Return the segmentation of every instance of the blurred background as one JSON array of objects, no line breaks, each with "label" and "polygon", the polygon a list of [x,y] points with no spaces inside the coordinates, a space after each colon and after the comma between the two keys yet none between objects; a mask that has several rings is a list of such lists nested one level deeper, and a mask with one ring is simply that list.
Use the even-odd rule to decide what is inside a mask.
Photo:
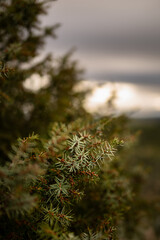
[{"label": "blurred background", "polygon": [[84,77],[85,82],[82,88],[87,87],[92,88],[92,93],[87,96],[87,100],[84,104],[88,111],[92,112],[106,111],[105,106],[106,101],[111,96],[113,92],[116,92],[115,108],[117,112],[126,113],[131,113],[131,117],[137,118],[154,118],[160,117],[160,34],[160,0],[144,0],[138,1],[122,0],[118,1],[102,0],[100,2],[96,0],[82,0],[80,1],[70,0],[55,1],[49,11],[49,14],[42,19],[43,25],[52,24],[56,22],[61,23],[61,27],[58,31],[58,41],[48,40],[45,51],[54,53],[54,55],[60,55],[74,47],[76,50],[74,55],[79,61],[82,67],[86,69]]}]

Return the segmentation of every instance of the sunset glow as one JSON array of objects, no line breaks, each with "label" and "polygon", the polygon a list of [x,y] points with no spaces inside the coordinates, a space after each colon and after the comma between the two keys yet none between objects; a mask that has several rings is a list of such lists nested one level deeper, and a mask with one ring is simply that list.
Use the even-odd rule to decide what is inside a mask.
[{"label": "sunset glow", "polygon": [[[90,89],[92,89],[91,91],[86,98],[84,102],[84,107],[91,113],[102,112],[102,114],[107,113],[108,111],[107,106],[107,102],[111,97],[114,91],[116,95],[114,102],[114,113],[124,113],[135,112],[136,115],[141,116],[142,116],[151,111],[154,111],[158,113],[160,110],[160,100],[159,93],[154,91],[154,89],[151,93],[151,90],[143,87],[139,85],[126,83],[112,83],[110,82],[102,84],[104,85],[99,86],[97,81],[97,85],[94,84],[93,89],[92,88],[90,84],[88,85]],[[87,85],[86,82],[85,85]]]}]

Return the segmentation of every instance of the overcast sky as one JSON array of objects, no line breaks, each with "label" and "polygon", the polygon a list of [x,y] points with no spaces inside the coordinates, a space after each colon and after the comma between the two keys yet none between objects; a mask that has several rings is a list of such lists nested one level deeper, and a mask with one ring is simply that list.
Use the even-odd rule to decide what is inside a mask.
[{"label": "overcast sky", "polygon": [[46,48],[48,52],[53,52],[53,54],[62,54],[74,47],[76,48],[75,58],[79,60],[81,66],[86,69],[85,77],[86,79],[102,81],[114,81],[138,83],[151,86],[149,87],[157,91],[157,87],[160,91],[160,0],[59,0],[51,4],[49,11],[49,15],[43,17],[42,21],[44,25],[57,23],[61,23],[61,27],[57,30],[58,40],[49,40]]}]

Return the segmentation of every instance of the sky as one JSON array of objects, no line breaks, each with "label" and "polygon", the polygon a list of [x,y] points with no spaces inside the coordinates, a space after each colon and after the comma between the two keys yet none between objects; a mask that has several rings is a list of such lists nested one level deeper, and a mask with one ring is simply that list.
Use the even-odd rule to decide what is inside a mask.
[{"label": "sky", "polygon": [[[58,38],[54,41],[49,38],[45,51],[53,53],[53,55],[61,55],[73,48],[75,48],[74,58],[80,62],[80,66],[85,69],[84,80],[91,81],[94,88],[92,94],[99,88],[98,83],[104,83],[104,89],[103,93],[106,97],[101,105],[105,104],[107,98],[107,89],[109,88],[111,93],[115,89],[126,87],[127,91],[122,93],[127,96],[126,101],[130,101],[135,102],[135,106],[128,105],[128,110],[139,109],[135,116],[160,116],[160,99],[159,95],[160,91],[160,0],[83,0],[60,0],[53,2],[49,10],[49,14],[41,19],[43,25],[51,25],[57,23],[61,23],[61,27],[57,31]],[[126,104],[124,108],[117,103],[117,107],[123,111],[127,111]],[[95,111],[92,108],[90,103],[90,112]],[[127,92],[132,88],[130,94]],[[99,96],[95,95],[98,101]],[[111,85],[106,85],[109,81]],[[119,102],[122,102],[119,98]]]}]

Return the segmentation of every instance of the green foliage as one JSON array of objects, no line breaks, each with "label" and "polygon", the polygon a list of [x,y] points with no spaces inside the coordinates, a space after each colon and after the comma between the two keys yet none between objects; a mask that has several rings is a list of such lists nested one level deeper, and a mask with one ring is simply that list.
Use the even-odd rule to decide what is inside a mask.
[{"label": "green foliage", "polygon": [[17,239],[18,234],[16,232],[21,225],[19,221],[26,221],[26,216],[37,204],[38,199],[35,195],[31,195],[29,191],[29,187],[31,183],[36,179],[38,175],[43,173],[44,171],[42,168],[44,165],[42,154],[39,150],[38,145],[40,144],[37,135],[33,135],[29,137],[24,139],[19,139],[18,143],[12,148],[12,152],[8,155],[12,162],[7,164],[3,167],[0,167],[0,217],[1,221],[0,232],[0,239]]},{"label": "green foliage", "polygon": [[[81,102],[83,94],[75,93],[73,89],[75,85],[81,78],[81,71],[75,61],[71,60],[71,52],[57,60],[53,60],[50,54],[40,58],[40,51],[44,47],[46,37],[55,37],[55,31],[59,25],[42,27],[40,23],[40,17],[47,13],[47,9],[49,5],[50,0],[46,1],[32,0],[7,0],[1,1],[0,8],[0,94],[0,124],[1,128],[0,139],[0,161],[4,163],[7,159],[7,153],[11,145],[19,137],[24,137],[29,135],[30,133],[35,132],[42,136],[46,135],[49,124],[55,121],[70,121],[85,114]],[[48,83],[45,87],[35,91],[31,84],[29,89],[25,87],[26,80],[33,79],[38,82],[44,75]]]},{"label": "green foliage", "polygon": [[[74,92],[75,85],[81,78],[81,72],[76,62],[70,59],[71,52],[55,61],[49,53],[40,60],[40,51],[44,46],[46,37],[56,38],[55,31],[59,25],[41,27],[40,16],[47,13],[47,9],[51,0],[0,0],[0,124],[1,128],[0,137],[0,239],[10,239],[14,240],[21,239],[88,240],[142,239],[145,233],[144,218],[147,225],[152,224],[159,237],[159,215],[158,192],[155,200],[147,187],[149,184],[154,185],[152,181],[141,190],[142,183],[146,176],[140,162],[150,164],[149,155],[155,149],[153,156],[156,171],[158,169],[157,158],[159,151],[156,137],[152,150],[143,139],[141,146],[136,147],[136,152],[130,149],[136,138],[129,134],[127,126],[128,122],[125,116],[114,118],[109,117],[89,123],[85,123],[86,113],[82,106],[83,94]],[[44,76],[48,79],[48,83],[45,87],[38,90],[26,88],[26,82],[30,79]],[[115,93],[108,103],[109,108],[113,107]],[[67,124],[78,117],[83,117],[83,121],[78,121]],[[33,134],[27,138],[24,138],[35,131],[40,137]],[[124,139],[126,147],[122,147],[124,142],[117,139]],[[145,139],[150,139],[147,134]],[[17,137],[21,138],[16,142]],[[158,177],[159,172],[155,171]]]},{"label": "green foliage", "polygon": [[13,146],[13,152],[10,156],[12,163],[0,168],[2,169],[0,170],[1,182],[1,190],[0,188],[1,201],[0,214],[2,215],[6,213],[9,217],[10,216],[23,213],[29,210],[34,202],[35,199],[26,192],[26,188],[29,183],[38,175],[43,172],[40,166],[40,156],[35,156],[35,150],[37,155],[38,152],[36,148],[36,144],[37,136],[31,136],[31,137],[21,140],[18,142],[17,146]]},{"label": "green foliage", "polygon": [[[5,231],[4,225],[12,220],[12,224],[18,221],[22,226],[21,231],[11,228],[4,233],[5,239],[9,236],[16,236],[20,239],[90,239],[116,239],[116,227],[123,214],[128,208],[128,204],[131,200],[131,195],[127,179],[121,177],[121,173],[115,169],[115,152],[117,147],[123,144],[116,139],[109,142],[106,140],[105,133],[106,125],[104,121],[86,125],[86,126],[79,120],[68,125],[55,123],[52,128],[49,140],[40,142],[35,135],[26,139],[20,140],[18,146],[13,148],[14,153],[11,155],[12,163],[8,165],[10,170],[6,176],[5,167],[2,168],[1,180],[2,186],[8,186],[1,188],[1,196],[5,197],[9,201],[3,200],[0,201],[6,203],[1,206],[2,212],[1,216],[2,222],[1,228]],[[15,176],[15,180],[11,183],[10,176]],[[27,194],[23,200],[23,193]],[[43,167],[44,173],[41,173]],[[4,222],[3,219],[9,219]],[[36,207],[33,206],[36,202]],[[35,203],[35,196],[37,200]]]}]

